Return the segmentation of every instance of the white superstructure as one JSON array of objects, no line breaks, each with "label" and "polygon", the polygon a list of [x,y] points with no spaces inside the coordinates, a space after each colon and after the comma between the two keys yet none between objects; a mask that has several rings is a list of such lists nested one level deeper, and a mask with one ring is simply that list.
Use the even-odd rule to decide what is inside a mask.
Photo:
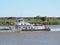
[{"label": "white superstructure", "polygon": [[32,25],[30,23],[26,22],[22,19],[17,19],[16,21],[16,25]]},{"label": "white superstructure", "polygon": [[45,29],[45,26],[41,25],[43,26],[34,26],[31,24],[27,22],[22,19],[16,19],[16,26],[23,29]]}]

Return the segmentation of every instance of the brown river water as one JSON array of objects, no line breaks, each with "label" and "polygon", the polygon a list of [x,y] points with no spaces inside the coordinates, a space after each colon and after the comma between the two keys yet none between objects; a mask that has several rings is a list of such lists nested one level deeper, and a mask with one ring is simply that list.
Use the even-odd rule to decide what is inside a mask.
[{"label": "brown river water", "polygon": [[5,33],[3,32],[2,34],[0,31],[0,45],[60,45],[60,31],[54,32],[55,31],[51,32],[46,31],[48,32],[40,31],[29,31],[31,32],[27,31],[28,32],[21,31],[23,32],[11,32],[7,33],[9,32]]}]

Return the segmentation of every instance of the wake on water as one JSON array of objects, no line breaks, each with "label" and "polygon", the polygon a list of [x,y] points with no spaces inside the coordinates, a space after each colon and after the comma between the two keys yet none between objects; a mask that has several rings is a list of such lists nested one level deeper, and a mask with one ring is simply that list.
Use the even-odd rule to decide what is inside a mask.
[{"label": "wake on water", "polygon": [[60,31],[60,29],[51,29],[51,31]]}]

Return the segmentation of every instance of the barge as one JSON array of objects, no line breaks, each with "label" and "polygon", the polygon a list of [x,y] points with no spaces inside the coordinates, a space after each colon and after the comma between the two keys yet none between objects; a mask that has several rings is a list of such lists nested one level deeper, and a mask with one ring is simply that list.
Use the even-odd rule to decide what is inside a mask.
[{"label": "barge", "polygon": [[23,31],[50,31],[50,28],[45,25],[34,25],[27,22],[22,19],[16,19],[16,23],[14,24],[16,24],[16,28],[20,28],[22,32]]},{"label": "barge", "polygon": [[13,32],[14,32],[27,31],[50,31],[50,28],[44,25],[38,25],[36,26],[27,22],[22,19],[16,19],[15,26],[9,26],[5,27],[7,26],[1,27],[0,28],[0,33],[2,30],[2,32],[6,31],[4,32],[10,32],[8,31]]}]

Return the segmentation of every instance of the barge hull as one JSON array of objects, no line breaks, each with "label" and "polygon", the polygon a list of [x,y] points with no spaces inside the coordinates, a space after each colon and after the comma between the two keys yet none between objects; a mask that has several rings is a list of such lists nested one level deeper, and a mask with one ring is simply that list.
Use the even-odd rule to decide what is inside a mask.
[{"label": "barge hull", "polygon": [[22,31],[50,31],[50,29],[22,29]]}]

